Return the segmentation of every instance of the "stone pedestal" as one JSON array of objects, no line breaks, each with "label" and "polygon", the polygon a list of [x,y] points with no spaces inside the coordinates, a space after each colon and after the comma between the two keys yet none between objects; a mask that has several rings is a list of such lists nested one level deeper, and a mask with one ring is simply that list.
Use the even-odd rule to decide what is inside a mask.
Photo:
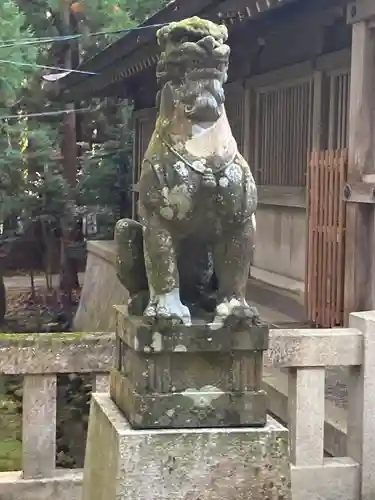
[{"label": "stone pedestal", "polygon": [[288,454],[288,432],[271,418],[263,428],[223,429],[134,430],[108,395],[94,393],[91,409],[84,475],[83,500],[266,500],[291,500],[290,477]]},{"label": "stone pedestal", "polygon": [[128,316],[126,307],[116,306],[116,366],[111,375],[111,397],[127,418],[131,426],[136,429],[264,426],[266,422],[266,394],[260,389],[262,377],[263,352],[268,346],[268,325],[249,326],[245,323],[230,327],[218,328],[214,325],[196,321],[191,327],[181,325],[173,326],[169,324],[155,326],[147,323],[145,318]]}]

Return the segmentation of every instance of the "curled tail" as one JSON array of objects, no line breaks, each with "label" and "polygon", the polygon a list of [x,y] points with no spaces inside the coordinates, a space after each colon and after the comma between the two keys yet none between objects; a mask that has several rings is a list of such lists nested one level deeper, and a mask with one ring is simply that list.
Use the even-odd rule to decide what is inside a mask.
[{"label": "curled tail", "polygon": [[131,219],[122,219],[117,222],[115,229],[116,263],[116,269],[117,275],[121,283],[129,292],[130,298],[128,306],[130,311],[134,314],[142,315],[145,308],[148,302],[148,284],[144,260],[143,241],[143,226],[138,222]]}]

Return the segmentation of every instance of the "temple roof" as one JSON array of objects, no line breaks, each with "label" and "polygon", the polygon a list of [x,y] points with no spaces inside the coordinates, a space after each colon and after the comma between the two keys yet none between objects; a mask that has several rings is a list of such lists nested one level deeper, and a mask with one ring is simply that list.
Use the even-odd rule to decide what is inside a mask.
[{"label": "temple roof", "polygon": [[[111,88],[119,84],[123,86],[123,96],[131,97],[130,81],[139,74],[148,71],[155,66],[159,56],[159,51],[156,42],[156,28],[151,27],[147,29],[130,31],[92,58],[83,63],[78,69],[96,74],[88,75],[73,72],[63,75],[58,79],[61,91],[60,96],[67,100],[80,100],[90,97],[112,95]],[[282,7],[297,0],[171,0],[166,7],[159,11],[143,23],[142,27],[164,24],[196,15],[217,22],[225,22],[228,27],[230,33],[242,23],[251,21],[263,16],[271,10]]]}]

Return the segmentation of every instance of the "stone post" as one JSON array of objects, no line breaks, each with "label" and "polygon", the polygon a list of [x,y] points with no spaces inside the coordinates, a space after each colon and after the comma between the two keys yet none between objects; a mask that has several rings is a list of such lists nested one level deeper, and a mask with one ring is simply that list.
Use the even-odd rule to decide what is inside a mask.
[{"label": "stone post", "polygon": [[268,347],[268,327],[263,324],[229,331],[225,327],[213,330],[212,325],[202,322],[189,327],[181,325],[159,327],[157,331],[145,318],[128,316],[126,307],[116,306],[117,320],[115,366],[111,374],[110,388],[111,394],[94,394],[91,409],[84,475],[83,500],[249,500],[291,500],[288,431],[266,415],[266,394],[260,389],[263,363],[263,351]]},{"label": "stone post", "polygon": [[52,477],[55,473],[56,435],[56,375],[27,375],[24,380],[22,441],[23,457],[23,479],[33,479],[41,477]]},{"label": "stone post", "polygon": [[372,500],[375,495],[375,470],[374,466],[375,454],[375,381],[375,310],[366,312],[354,313],[350,314],[350,327],[359,329],[363,334],[363,349],[364,357],[363,364],[358,367],[352,367],[348,391],[347,450],[347,454],[361,465],[361,500]]},{"label": "stone post", "polygon": [[375,308],[375,269],[373,256],[375,246],[373,229],[375,222],[375,200],[374,196],[375,188],[375,127],[373,105],[375,94],[374,80],[375,76],[375,3],[371,0],[358,0],[348,5],[348,21],[352,26],[352,35],[350,83],[349,130],[349,149],[347,183],[345,187],[346,213],[346,229],[344,303],[345,319],[347,323],[350,313],[356,311],[371,310]]}]

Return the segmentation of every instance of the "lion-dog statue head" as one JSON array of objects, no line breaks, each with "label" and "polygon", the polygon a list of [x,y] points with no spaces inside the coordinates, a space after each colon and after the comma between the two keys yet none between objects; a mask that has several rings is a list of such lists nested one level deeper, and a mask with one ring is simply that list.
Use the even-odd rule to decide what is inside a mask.
[{"label": "lion-dog statue head", "polygon": [[183,21],[173,23],[158,30],[157,39],[162,53],[157,68],[157,77],[160,91],[157,97],[157,104],[163,117],[167,121],[166,126],[175,119],[177,114],[193,122],[213,122],[221,116],[225,99],[223,85],[226,81],[229,62],[230,48],[225,43],[228,36],[227,27],[194,17]]}]

